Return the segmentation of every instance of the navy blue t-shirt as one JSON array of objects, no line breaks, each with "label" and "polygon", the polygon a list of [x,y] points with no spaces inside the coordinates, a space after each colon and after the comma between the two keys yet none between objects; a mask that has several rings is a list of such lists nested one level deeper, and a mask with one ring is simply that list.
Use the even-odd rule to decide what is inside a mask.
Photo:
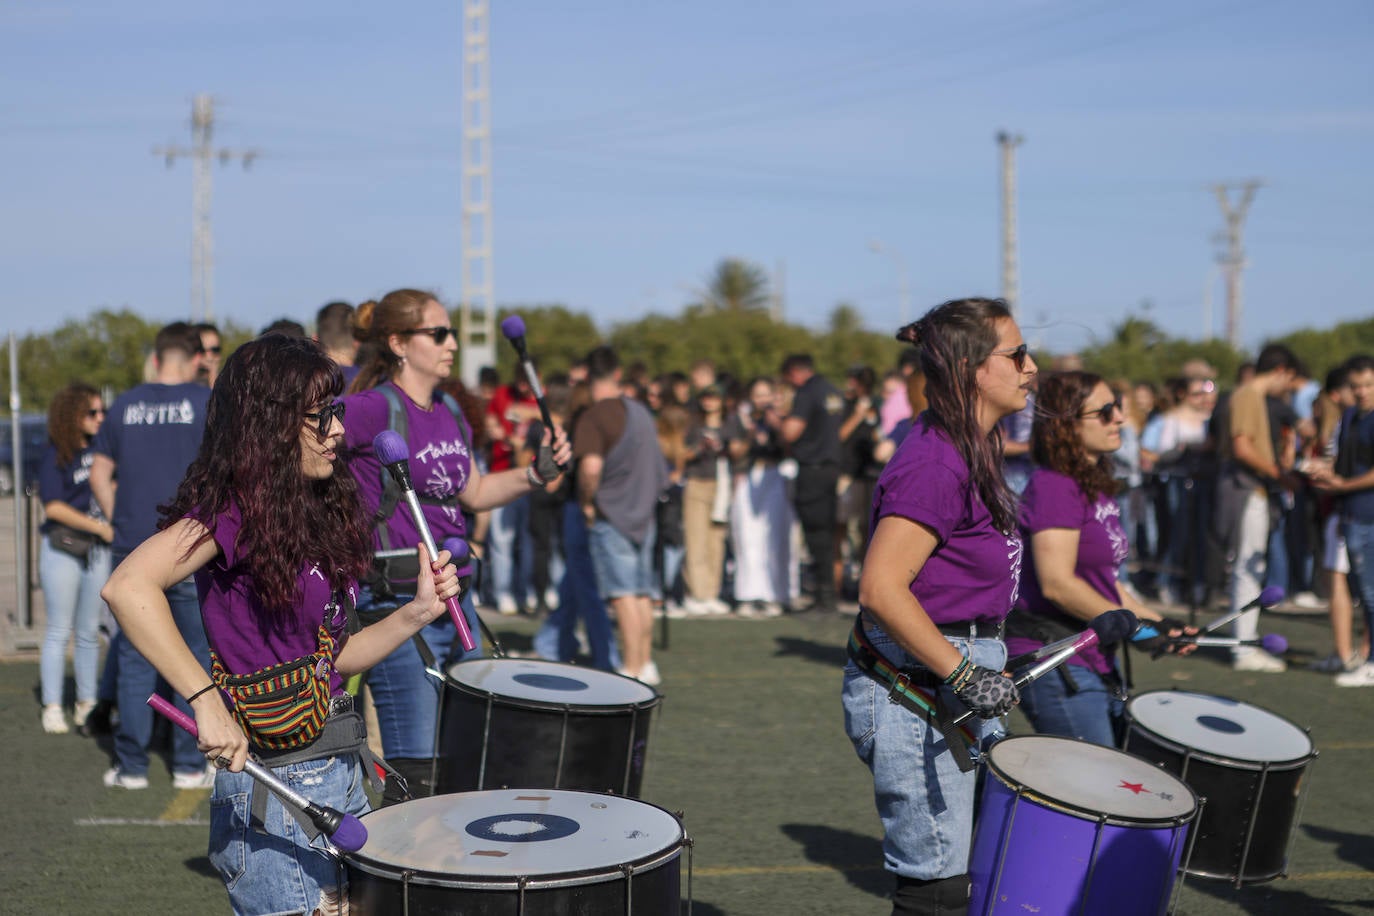
[{"label": "navy blue t-shirt", "polygon": [[[1338,437],[1338,448],[1335,470],[1339,475],[1348,479],[1360,476],[1374,468],[1374,410],[1360,415],[1356,408],[1350,408],[1343,417]],[[1364,524],[1374,523],[1374,488],[1367,488],[1344,495],[1342,502],[1342,518]]]},{"label": "navy blue t-shirt", "polygon": [[115,399],[92,445],[92,450],[111,459],[116,467],[116,487],[113,524],[115,535],[112,547],[116,553],[128,553],[156,531],[158,518],[157,507],[171,501],[187,469],[196,456],[202,438],[210,389],[194,382],[172,385],[146,382]]},{"label": "navy blue t-shirt", "polygon": [[[59,467],[56,447],[49,441],[41,460],[38,478],[40,499],[45,504],[54,501],[60,501],[70,506],[79,513],[99,515],[99,510],[94,507],[89,481],[90,469],[94,455],[89,447],[84,448],[76,454],[70,464]],[[45,534],[49,529],[50,522],[45,520],[41,529]]]}]

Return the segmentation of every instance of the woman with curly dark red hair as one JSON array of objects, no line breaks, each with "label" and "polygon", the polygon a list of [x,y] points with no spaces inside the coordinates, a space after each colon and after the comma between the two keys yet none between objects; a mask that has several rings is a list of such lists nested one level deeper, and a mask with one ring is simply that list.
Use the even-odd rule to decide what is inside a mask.
[{"label": "woman with curly dark red hair", "polygon": [[[459,592],[456,574],[443,551],[418,580],[416,597],[385,620],[350,635],[347,622],[357,597],[357,579],[370,565],[370,535],[351,475],[336,472],[342,435],[341,372],[312,341],[273,334],[239,347],[226,363],[210,397],[203,443],[171,505],[164,509],[161,530],[137,548],[115,571],[103,592],[129,640],[190,703],[197,721],[199,749],[220,768],[211,800],[210,859],[225,881],[235,913],[335,912],[347,893],[342,867],[275,797],[255,790],[242,766],[251,751],[289,784],[308,784],[312,802],[356,815],[367,811],[365,726],[343,688],[343,679],[374,664],[445,611],[444,599]],[[179,635],[163,591],[194,573],[213,662],[210,677]],[[265,714],[254,703],[256,689],[285,681],[304,703]]]},{"label": "woman with curly dark red hair", "polygon": [[[1157,629],[1177,636],[1185,630],[1183,623],[1165,619],[1141,603],[1131,592],[1117,587],[1116,571],[1129,552],[1109,456],[1121,447],[1122,403],[1102,377],[1084,372],[1067,372],[1047,377],[1039,385],[1031,451],[1036,466],[1019,504],[1018,525],[1031,561],[1023,564],[1018,600],[1007,622],[1009,655],[1018,655],[1082,630],[1086,622],[1107,611],[1123,606]],[[1115,747],[1124,694],[1112,646],[1094,646],[1073,656],[1067,664],[1021,688],[1022,708],[1038,732],[1082,739]]]}]

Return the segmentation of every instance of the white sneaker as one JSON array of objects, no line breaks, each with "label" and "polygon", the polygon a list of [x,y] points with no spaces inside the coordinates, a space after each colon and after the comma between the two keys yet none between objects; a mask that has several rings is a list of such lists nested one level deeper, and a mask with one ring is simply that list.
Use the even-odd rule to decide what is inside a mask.
[{"label": "white sneaker", "polygon": [[43,729],[47,734],[66,734],[69,730],[64,711],[60,704],[48,704],[43,707],[41,720]]},{"label": "white sneaker", "polygon": [[1347,659],[1343,659],[1335,652],[1322,659],[1316,660],[1308,664],[1308,670],[1323,673],[1330,673],[1335,674],[1353,671],[1360,667],[1365,661],[1358,653],[1353,653]]},{"label": "white sneaker", "polygon": [[88,717],[96,705],[96,701],[79,701],[75,703],[73,718],[73,724],[78,728],[84,726]]},{"label": "white sneaker", "polygon": [[128,790],[141,790],[148,788],[148,781],[146,776],[136,776],[124,774],[117,766],[106,771],[103,776],[103,782],[106,787],[121,788]]},{"label": "white sneaker", "polygon": [[717,598],[712,598],[703,603],[708,607],[708,613],[717,616],[722,616],[730,614],[731,609],[729,604]]},{"label": "white sneaker", "polygon": [[497,605],[497,609],[500,614],[508,616],[517,614],[519,610],[512,596],[508,595],[498,596]]},{"label": "white sneaker", "polygon": [[1337,687],[1367,687],[1374,686],[1374,663],[1366,662],[1353,670],[1335,676],[1334,681]]},{"label": "white sneaker", "polygon": [[173,788],[180,790],[197,790],[212,789],[214,785],[216,772],[212,767],[207,767],[202,770],[195,771],[188,773],[174,773],[172,780]]},{"label": "white sneaker", "polygon": [[761,617],[768,618],[772,618],[781,617],[784,612],[782,606],[776,602],[763,602],[759,612]]},{"label": "white sneaker", "polygon": [[645,684],[651,686],[658,686],[663,682],[655,662],[649,660],[635,678]]},{"label": "white sneaker", "polygon": [[741,619],[752,619],[762,617],[761,611],[762,603],[755,601],[746,601],[738,604],[735,610],[735,616]]},{"label": "white sneaker", "polygon": [[702,601],[690,596],[686,596],[682,603],[682,607],[686,615],[695,617],[698,616],[708,616],[713,613],[709,603]]},{"label": "white sneaker", "polygon": [[1240,672],[1271,673],[1280,673],[1286,671],[1287,665],[1283,660],[1263,651],[1251,649],[1250,651],[1236,654],[1233,659],[1233,670]]},{"label": "white sneaker", "polygon": [[559,593],[556,588],[551,587],[546,589],[544,596],[544,605],[550,610],[556,610],[560,605]]},{"label": "white sneaker", "polygon": [[1298,607],[1306,609],[1318,609],[1323,608],[1327,605],[1311,591],[1302,591],[1293,596],[1292,603]]},{"label": "white sneaker", "polygon": [[683,619],[690,616],[684,607],[680,604],[672,600],[667,600],[664,604],[664,615],[670,619]]}]

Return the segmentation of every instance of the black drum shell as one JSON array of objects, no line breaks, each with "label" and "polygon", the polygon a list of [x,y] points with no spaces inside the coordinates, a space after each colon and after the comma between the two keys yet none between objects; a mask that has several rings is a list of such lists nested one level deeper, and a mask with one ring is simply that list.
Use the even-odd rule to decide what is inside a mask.
[{"label": "black drum shell", "polygon": [[387,874],[369,866],[350,868],[350,912],[355,916],[388,916],[405,913],[415,916],[437,916],[441,914],[461,914],[465,916],[655,916],[678,916],[681,908],[681,849],[676,847],[654,862],[643,866],[628,877],[618,870],[607,870],[599,875],[585,876],[585,883],[570,883],[564,874],[555,882],[541,883],[538,876],[531,876],[523,893],[509,881],[485,883],[453,876]]},{"label": "black drum shell", "polygon": [[436,794],[503,788],[546,788],[613,793],[634,799],[640,796],[653,709],[662,701],[659,695],[641,703],[621,705],[560,704],[500,695],[446,677],[440,729],[440,748]]},{"label": "black drum shell", "polygon": [[1127,706],[1124,750],[1157,764],[1186,783],[1204,802],[1193,828],[1192,848],[1186,872],[1200,877],[1227,879],[1239,884],[1265,882],[1285,875],[1289,844],[1299,812],[1305,772],[1315,753],[1293,760],[1269,762],[1244,761],[1194,750],[1159,734],[1133,719]]}]

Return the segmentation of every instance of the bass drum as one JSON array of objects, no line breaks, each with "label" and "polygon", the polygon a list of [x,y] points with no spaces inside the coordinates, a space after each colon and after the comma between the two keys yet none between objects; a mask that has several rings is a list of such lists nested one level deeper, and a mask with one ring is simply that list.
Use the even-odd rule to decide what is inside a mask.
[{"label": "bass drum", "polygon": [[681,906],[681,851],[689,842],[678,819],[663,809],[635,800],[583,792],[498,790],[423,798],[376,810],[362,817],[369,838],[361,851],[343,856],[349,870],[349,902],[353,916],[461,914],[479,916],[677,916]]},{"label": "bass drum", "polygon": [[1183,691],[1165,690],[1146,692],[1132,698],[1126,706],[1125,750],[1157,763],[1187,783],[1205,802],[1188,871],[1193,875],[1230,880],[1237,886],[1271,880],[1285,874],[1292,838],[1298,824],[1307,766],[1317,756],[1309,735],[1287,719],[1265,709],[1225,697]]},{"label": "bass drum", "polygon": [[636,798],[640,794],[652,714],[662,698],[650,687],[634,679],[594,669],[543,660],[488,658],[459,662],[449,667],[441,703],[437,793],[458,792],[507,787],[550,788],[608,792]]},{"label": "bass drum", "polygon": [[1175,875],[1185,853],[1188,829],[1198,809],[1195,795],[1183,782],[1143,760],[1114,749],[1067,738],[1035,735],[1007,738],[991,747],[981,798],[981,811],[973,837],[969,871],[971,886],[970,914],[1020,916],[1030,913],[1129,916],[1158,916],[1172,908]]}]

